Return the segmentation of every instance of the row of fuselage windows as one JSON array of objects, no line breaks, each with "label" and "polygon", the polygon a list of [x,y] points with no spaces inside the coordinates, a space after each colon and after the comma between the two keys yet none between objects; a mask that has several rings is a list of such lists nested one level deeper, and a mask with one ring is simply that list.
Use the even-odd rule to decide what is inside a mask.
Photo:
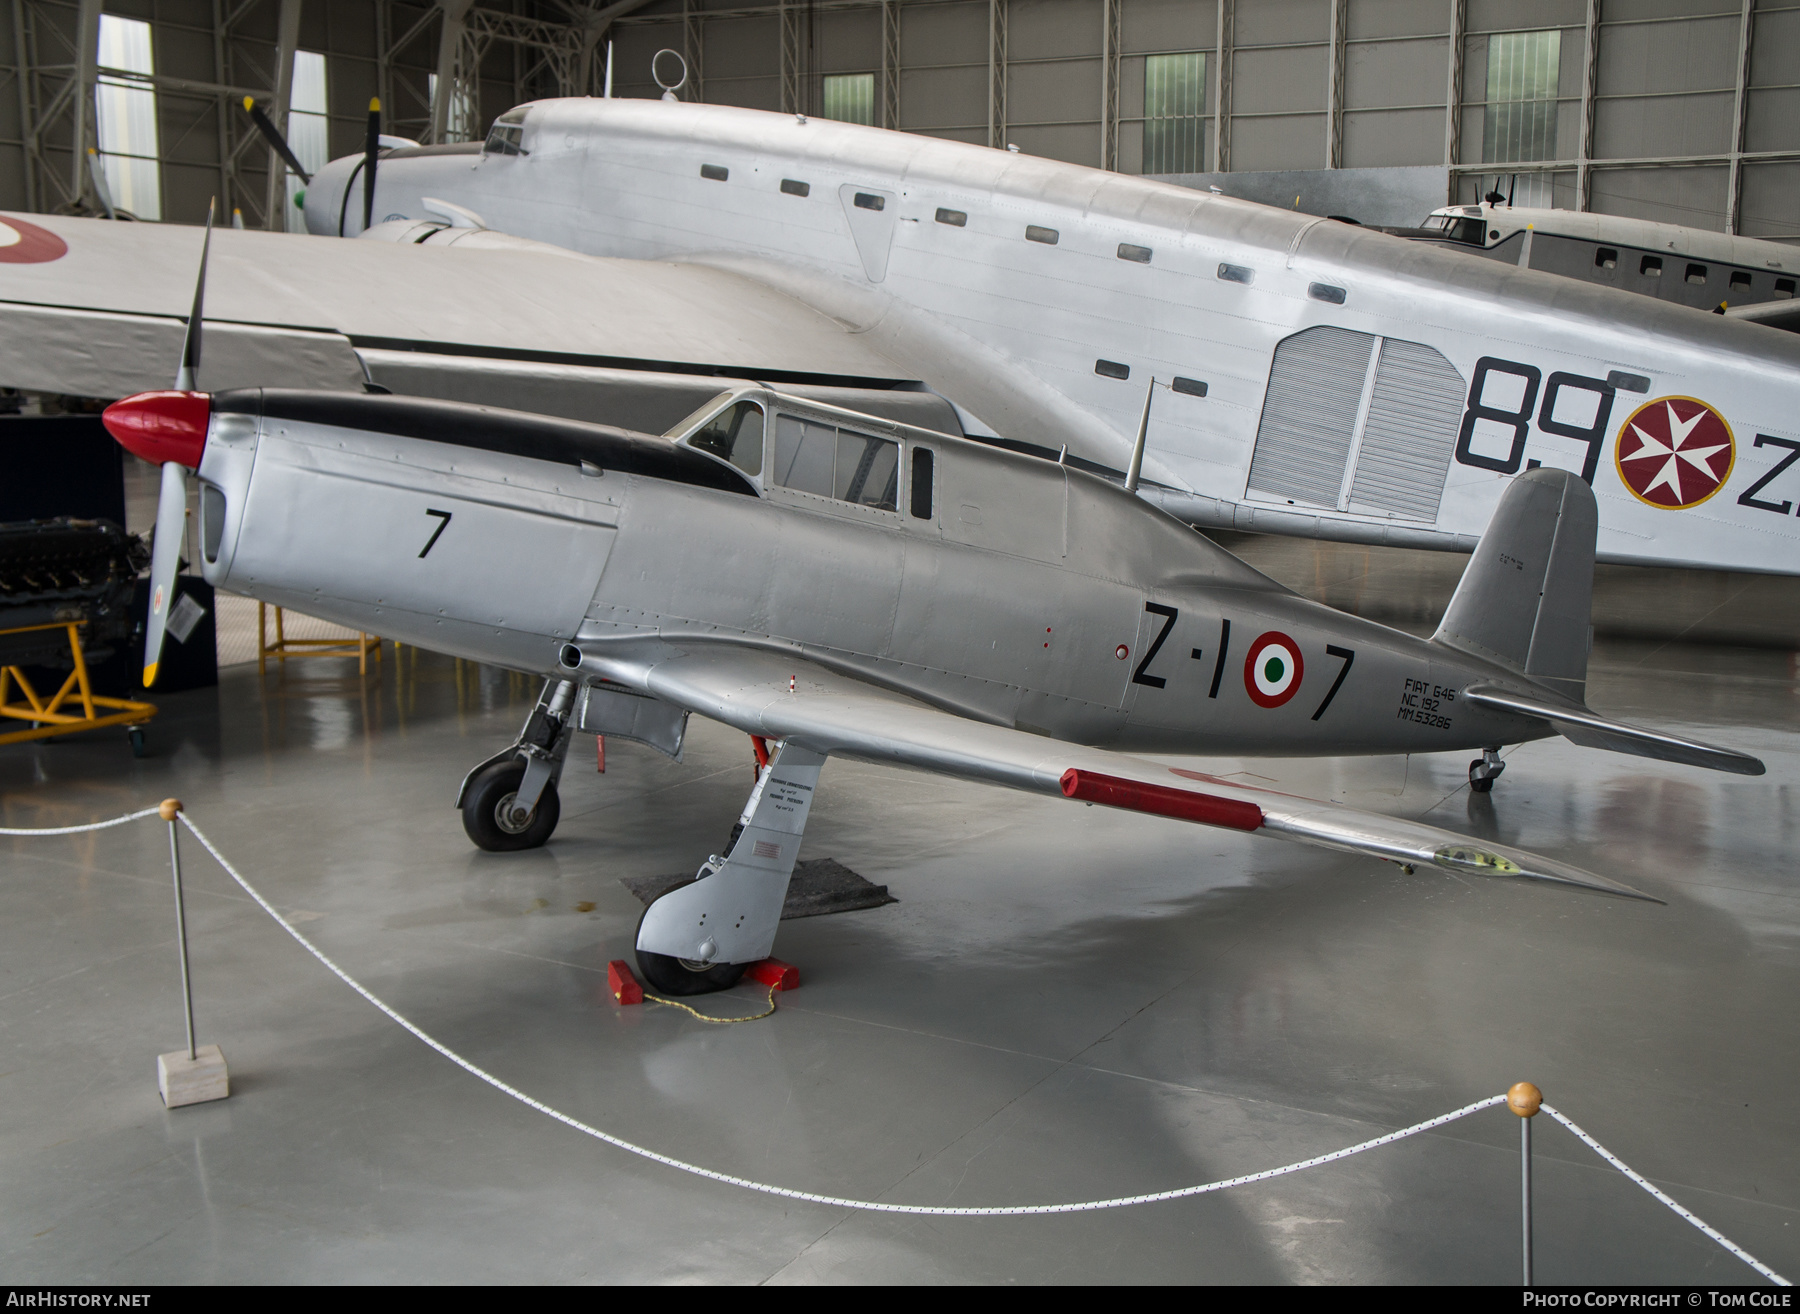
[{"label": "row of fuselage windows", "polygon": [[[688,439],[690,444],[723,459],[745,473],[779,487],[888,512],[899,512],[902,443],[814,419],[777,414],[770,468],[765,472],[765,418],[761,405],[745,399],[725,409]],[[917,519],[931,519],[934,454],[928,448],[914,447],[909,512]]]},{"label": "row of fuselage windows", "polygon": [[[1752,289],[1752,273],[1741,269],[1728,269],[1727,291],[1731,294],[1742,295],[1749,294]],[[1638,256],[1638,273],[1643,277],[1660,278],[1664,276],[1665,264],[1661,256],[1643,254]],[[1703,286],[1708,283],[1711,271],[1706,263],[1685,262],[1683,277],[1689,285]],[[1594,263],[1596,269],[1615,270],[1621,262],[1620,249],[1602,246],[1596,248]],[[1796,281],[1790,278],[1776,278],[1774,285],[1775,299],[1793,299],[1796,291]]]},{"label": "row of fuselage windows", "polygon": [[[1154,253],[1152,248],[1132,243],[1119,243],[1116,250],[1117,259],[1140,264],[1150,264]],[[1345,304],[1346,290],[1330,284],[1314,283],[1309,286],[1309,297],[1333,304]],[[1220,263],[1217,275],[1220,280],[1248,285],[1254,281],[1254,272],[1246,267]],[[1061,231],[1046,226],[1026,225],[1025,240],[1046,245],[1058,245]],[[940,224],[960,228],[967,227],[968,212],[939,206],[935,211],[935,221]],[[886,197],[875,193],[858,192],[853,195],[853,205],[876,212],[884,209]],[[780,192],[803,198],[810,196],[811,184],[799,180],[781,179]],[[725,166],[703,164],[699,171],[704,179],[727,182],[730,170]]]}]

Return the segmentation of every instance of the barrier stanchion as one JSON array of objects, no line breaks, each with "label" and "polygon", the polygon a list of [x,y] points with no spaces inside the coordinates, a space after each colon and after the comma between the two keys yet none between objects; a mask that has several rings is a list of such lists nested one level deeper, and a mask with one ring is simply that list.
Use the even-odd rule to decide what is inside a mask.
[{"label": "barrier stanchion", "polygon": [[187,1042],[185,1053],[177,1051],[158,1056],[158,1086],[166,1107],[175,1107],[225,1098],[229,1095],[229,1080],[225,1062],[218,1045],[196,1046],[177,821],[183,807],[179,799],[169,798],[161,803],[156,814],[168,824],[171,866],[177,921],[177,937]]},{"label": "barrier stanchion", "polygon": [[1521,1185],[1523,1286],[1533,1286],[1533,1250],[1531,1157],[1532,1149],[1531,1120],[1542,1105],[1542,1092],[1531,1082],[1518,1082],[1508,1089],[1506,1100],[1507,1108],[1520,1118],[1521,1134]]}]

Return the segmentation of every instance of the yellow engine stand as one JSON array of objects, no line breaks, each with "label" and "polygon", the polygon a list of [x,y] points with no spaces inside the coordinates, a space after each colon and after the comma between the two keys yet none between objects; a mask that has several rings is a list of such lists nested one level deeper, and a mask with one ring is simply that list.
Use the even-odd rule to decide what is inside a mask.
[{"label": "yellow engine stand", "polygon": [[267,659],[274,657],[283,662],[291,657],[316,657],[357,656],[359,663],[359,674],[366,674],[368,657],[372,651],[378,663],[382,660],[381,639],[361,631],[356,638],[289,638],[284,635],[284,608],[275,605],[275,641],[269,642],[267,631],[267,613],[270,609],[269,604],[258,601],[258,658],[259,674],[266,673]]},{"label": "yellow engine stand", "polygon": [[[86,621],[58,622],[0,630],[0,634],[13,634],[39,630],[66,629],[75,667],[58,691],[47,700],[36,691],[20,666],[0,666],[0,717],[36,723],[35,728],[0,733],[0,744],[42,739],[113,725],[140,725],[152,720],[158,709],[152,704],[93,694],[80,636],[80,628]],[[14,683],[25,702],[10,701]],[[79,715],[61,709],[73,702],[82,709]]]}]

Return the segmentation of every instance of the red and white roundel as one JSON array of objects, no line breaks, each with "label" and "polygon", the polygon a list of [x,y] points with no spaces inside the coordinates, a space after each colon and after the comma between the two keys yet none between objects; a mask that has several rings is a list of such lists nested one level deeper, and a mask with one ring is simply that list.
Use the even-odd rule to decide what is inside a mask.
[{"label": "red and white roundel", "polygon": [[1638,408],[1621,427],[1614,455],[1621,480],[1640,501],[1660,509],[1685,509],[1706,501],[1723,486],[1735,462],[1735,442],[1729,426],[1717,410],[1695,398],[1672,396],[1651,401]]},{"label": "red and white roundel", "polygon": [[1303,663],[1298,645],[1288,635],[1270,630],[1252,642],[1245,662],[1244,680],[1247,693],[1256,704],[1266,709],[1282,706],[1297,692],[1303,677]]},{"label": "red and white roundel", "polygon": [[57,259],[67,253],[67,245],[60,237],[44,228],[16,218],[0,219],[0,263],[41,263]]}]

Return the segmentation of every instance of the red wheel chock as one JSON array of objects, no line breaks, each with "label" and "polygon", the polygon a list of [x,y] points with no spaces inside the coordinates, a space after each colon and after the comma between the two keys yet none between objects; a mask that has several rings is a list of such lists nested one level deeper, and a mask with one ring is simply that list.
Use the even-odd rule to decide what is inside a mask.
[{"label": "red wheel chock", "polygon": [[608,966],[608,987],[619,1005],[636,1005],[643,1001],[643,990],[631,968],[624,960],[612,960]]},{"label": "red wheel chock", "polygon": [[761,984],[782,991],[797,989],[800,983],[798,969],[782,960],[768,958],[751,965],[746,971],[747,976]]},{"label": "red wheel chock", "polygon": [[[795,990],[800,984],[798,968],[779,959],[770,958],[757,962],[746,969],[746,976],[762,985],[780,991]],[[619,1005],[624,1006],[640,1004],[644,998],[643,989],[628,963],[623,960],[611,960],[608,966],[608,988]]]}]

